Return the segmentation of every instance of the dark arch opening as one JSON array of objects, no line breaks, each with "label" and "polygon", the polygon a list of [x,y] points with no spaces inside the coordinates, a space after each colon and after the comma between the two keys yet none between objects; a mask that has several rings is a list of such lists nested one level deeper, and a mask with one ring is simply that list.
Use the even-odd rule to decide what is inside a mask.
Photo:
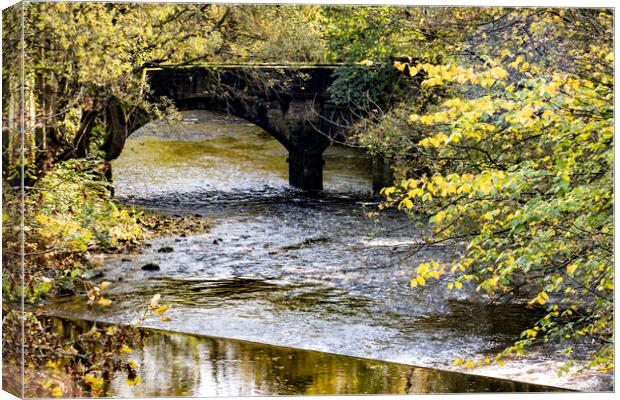
[{"label": "dark arch opening", "polygon": [[153,120],[134,131],[127,141],[121,154],[113,162],[114,184],[120,197],[146,198],[155,195],[181,193],[181,200],[187,193],[195,193],[200,196],[234,196],[241,192],[254,193],[269,192],[278,193],[287,188],[287,149],[278,141],[255,124],[225,113],[200,110],[183,110],[179,121]]},{"label": "dark arch opening", "polygon": [[211,100],[207,98],[197,97],[193,98],[174,101],[178,111],[183,111],[200,110],[216,112],[223,112],[244,120],[259,127],[273,137],[291,153],[292,148],[291,144],[284,134],[274,129],[259,115],[255,117],[251,117],[235,111],[233,107],[228,107],[219,103],[215,103]]}]

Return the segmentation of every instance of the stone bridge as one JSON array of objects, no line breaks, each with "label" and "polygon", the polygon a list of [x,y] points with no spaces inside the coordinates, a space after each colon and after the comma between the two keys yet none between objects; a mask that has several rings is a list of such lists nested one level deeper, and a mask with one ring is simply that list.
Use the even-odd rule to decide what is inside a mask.
[{"label": "stone bridge", "polygon": [[171,99],[180,110],[200,109],[226,112],[246,120],[260,127],[274,137],[288,150],[289,182],[292,186],[311,191],[323,190],[323,152],[332,140],[342,138],[351,117],[349,110],[335,108],[329,101],[329,88],[333,80],[332,75],[336,65],[290,66],[258,65],[214,65],[171,68],[153,68],[145,71],[155,98],[166,97]]}]

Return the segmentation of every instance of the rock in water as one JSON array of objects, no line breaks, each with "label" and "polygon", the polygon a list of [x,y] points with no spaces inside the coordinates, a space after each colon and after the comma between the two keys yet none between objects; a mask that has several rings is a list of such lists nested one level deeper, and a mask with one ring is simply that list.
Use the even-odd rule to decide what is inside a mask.
[{"label": "rock in water", "polygon": [[160,270],[160,266],[156,264],[152,263],[149,263],[142,266],[141,269],[145,271],[158,271]]}]

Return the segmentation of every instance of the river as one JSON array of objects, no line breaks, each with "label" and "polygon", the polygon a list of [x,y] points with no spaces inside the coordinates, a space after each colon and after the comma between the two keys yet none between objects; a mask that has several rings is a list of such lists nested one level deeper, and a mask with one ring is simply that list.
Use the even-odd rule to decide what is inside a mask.
[{"label": "river", "polygon": [[[449,370],[454,358],[493,355],[541,316],[521,305],[489,305],[471,288],[450,292],[442,281],[414,289],[408,288],[417,262],[455,258],[464,244],[454,243],[429,247],[412,256],[410,246],[421,240],[425,228],[412,225],[404,214],[387,210],[375,219],[366,214],[377,209],[377,199],[371,195],[370,161],[366,155],[353,149],[333,146],[325,153],[324,193],[309,195],[288,187],[286,150],[275,140],[255,126],[226,115],[203,112],[183,112],[183,121],[149,124],[131,136],[121,156],[113,164],[115,194],[124,203],[166,214],[204,216],[213,226],[207,234],[164,237],[151,240],[141,254],[108,256],[103,262],[104,279],[113,282],[107,295],[115,306],[90,314],[87,318],[113,323],[129,323],[140,315],[140,306],[156,293],[161,293],[161,302],[170,305],[168,323],[152,317],[143,326],[169,331],[206,336],[180,336],[173,340],[155,336],[159,350],[143,360],[166,368],[162,376],[175,376],[192,364],[198,372],[205,359],[230,347],[232,354],[246,354],[233,339],[277,346],[265,352],[281,358],[300,349],[325,352],[295,357],[299,369],[316,362],[326,353]],[[553,345],[535,349],[529,356],[501,367],[493,366],[472,370],[476,374],[583,390],[607,388],[608,382],[595,375],[556,375],[562,360]],[[232,381],[220,377],[206,386],[199,382],[190,387],[188,394],[282,394],[319,392],[276,389],[235,392],[239,373],[227,373]],[[86,307],[81,297],[60,298],[47,309],[50,315],[83,319]],[[151,396],[183,394],[144,380],[149,390],[127,388],[119,379],[110,393],[126,396],[149,392]],[[371,392],[404,393],[398,388],[407,383],[381,385],[378,391],[365,384],[339,391],[332,386],[323,386],[333,393],[363,393],[362,386]],[[217,362],[223,370],[238,370],[242,358],[233,355]],[[333,380],[344,379],[352,373],[333,370]],[[140,268],[149,262],[160,266],[158,271],[145,271]],[[166,361],[172,350],[183,349],[171,363]],[[212,349],[205,352],[187,350],[186,340],[195,348]],[[443,391],[461,391],[465,388],[456,384]],[[377,364],[391,372],[394,364]],[[320,379],[330,379],[331,371]]]}]

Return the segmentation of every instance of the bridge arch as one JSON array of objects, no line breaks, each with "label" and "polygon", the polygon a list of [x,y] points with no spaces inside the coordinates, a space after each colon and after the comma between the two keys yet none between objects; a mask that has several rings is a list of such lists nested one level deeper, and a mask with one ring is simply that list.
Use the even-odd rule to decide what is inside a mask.
[{"label": "bridge arch", "polygon": [[289,151],[289,183],[293,186],[310,191],[323,190],[323,152],[329,145],[332,138],[343,134],[342,125],[330,123],[334,116],[343,113],[329,103],[329,87],[333,81],[334,66],[317,66],[295,67],[285,66],[223,66],[219,65],[184,68],[154,68],[146,72],[154,98],[167,97],[181,110],[198,109],[225,112],[257,125],[279,141]]},{"label": "bridge arch", "polygon": [[224,110],[223,107],[212,104],[212,99],[198,97],[189,99],[179,100],[174,103],[179,111],[185,111],[198,110],[224,112],[246,121],[261,128],[278,141],[287,151],[291,152],[291,144],[286,136],[272,127],[262,119],[242,112],[237,112],[233,109],[228,109]]}]

